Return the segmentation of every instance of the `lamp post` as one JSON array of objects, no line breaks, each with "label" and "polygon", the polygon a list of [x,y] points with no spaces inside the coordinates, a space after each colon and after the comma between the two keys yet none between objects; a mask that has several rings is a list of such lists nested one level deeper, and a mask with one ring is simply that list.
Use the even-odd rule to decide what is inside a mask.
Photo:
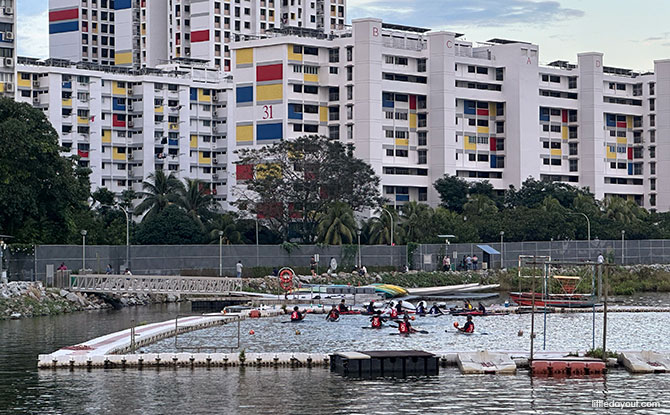
[{"label": "lamp post", "polygon": [[85,246],[87,231],[85,230],[81,230],[82,240],[82,276],[85,272],[85,268],[86,270],[85,263]]},{"label": "lamp post", "polygon": [[625,259],[625,230],[621,230],[621,239],[622,247],[621,245],[622,250],[621,257],[621,264],[624,265]]},{"label": "lamp post", "polygon": [[255,232],[256,252],[256,265],[258,268],[259,264],[259,229],[258,218],[256,215],[255,222]]},{"label": "lamp post", "polygon": [[393,219],[392,215],[386,208],[382,208],[382,211],[387,213],[389,215],[390,221],[391,226],[390,231],[391,254],[392,264],[390,265],[394,266],[394,254],[393,245],[394,247],[393,239],[393,235],[394,231],[393,226]]},{"label": "lamp post", "polygon": [[131,269],[133,268],[130,265],[130,256],[129,229],[130,215],[127,209],[120,205],[116,203],[114,206],[102,204],[101,206],[110,207],[110,208],[114,207],[118,208],[123,211],[126,219],[126,268]]},{"label": "lamp post", "polygon": [[501,269],[505,268],[504,267],[504,231],[500,231],[501,245]]},{"label": "lamp post", "polygon": [[580,215],[584,217],[586,219],[587,223],[587,230],[588,250],[588,254],[589,260],[591,257],[591,243],[590,245],[591,238],[591,234],[590,221],[589,217],[585,214],[580,212],[571,212],[568,214],[575,215]]},{"label": "lamp post", "polygon": [[357,229],[358,247],[358,267],[359,269],[362,267],[361,250],[361,230],[359,229]]},{"label": "lamp post", "polygon": [[219,272],[218,274],[220,278],[222,275],[223,264],[222,257],[222,245],[223,235],[223,231],[219,230],[218,232],[219,238]]}]

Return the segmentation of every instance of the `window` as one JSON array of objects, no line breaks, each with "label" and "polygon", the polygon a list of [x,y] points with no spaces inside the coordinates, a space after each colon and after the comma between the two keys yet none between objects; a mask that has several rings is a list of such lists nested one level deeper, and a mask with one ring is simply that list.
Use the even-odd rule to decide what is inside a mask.
[{"label": "window", "polygon": [[651,158],[655,158],[656,147],[654,146],[650,146],[649,149],[649,157]]},{"label": "window", "polygon": [[619,90],[625,91],[626,89],[626,84],[617,83],[616,85],[616,89]]},{"label": "window", "polygon": [[649,164],[650,170],[650,174],[655,175],[656,173],[656,163],[654,162],[650,163]]},{"label": "window", "polygon": [[351,140],[354,138],[353,135],[353,128],[354,126],[350,124],[346,126],[347,132],[347,139]]},{"label": "window", "polygon": [[406,112],[396,112],[395,115],[396,120],[408,120],[408,113]]},{"label": "window", "polygon": [[499,121],[497,122],[496,123],[496,134],[503,134],[504,132],[504,123],[503,121]]},{"label": "window", "polygon": [[353,100],[353,86],[351,85],[349,85],[345,88],[347,88],[347,100]]},{"label": "window", "polygon": [[304,132],[309,133],[317,133],[318,131],[318,125],[312,124],[305,124],[304,127]]},{"label": "window", "polygon": [[349,46],[351,47],[347,47],[347,61],[349,62],[353,61],[353,47]]},{"label": "window", "polygon": [[569,77],[568,80],[568,88],[571,89],[576,89],[577,87],[577,77]]},{"label": "window", "polygon": [[318,56],[319,53],[317,52],[319,51],[317,47],[309,47],[305,46],[303,49],[303,53],[306,55],[309,55]]},{"label": "window", "polygon": [[479,74],[488,74],[488,68],[484,67],[477,67],[476,69],[476,73]]},{"label": "window", "polygon": [[397,150],[395,151],[396,157],[402,157],[407,158],[408,156],[408,150]]},{"label": "window", "polygon": [[335,125],[333,126],[329,126],[329,137],[332,139],[339,139],[340,137],[340,129],[339,125]]},{"label": "window", "polygon": [[649,85],[649,95],[655,95],[655,82],[650,82]]},{"label": "window", "polygon": [[303,89],[305,94],[313,94],[318,95],[318,87],[313,85],[304,85]]},{"label": "window", "polygon": [[578,170],[578,160],[569,160],[569,171],[572,172],[577,172]]},{"label": "window", "polygon": [[339,70],[338,71],[338,67],[330,67],[329,69],[329,73],[332,74],[338,74]]},{"label": "window", "polygon": [[468,66],[468,73],[475,73],[476,71],[476,70],[475,66]]},{"label": "window", "polygon": [[427,63],[426,59],[417,59],[417,72],[426,72],[427,70]]},{"label": "window", "polygon": [[551,142],[550,145],[551,149],[561,149],[561,143],[559,142]]},{"label": "window", "polygon": [[549,141],[544,141],[542,142],[543,148],[549,149],[547,148],[551,148],[550,147]]},{"label": "window", "polygon": [[294,84],[293,87],[293,92],[298,93],[302,93],[302,85],[300,84]]},{"label": "window", "polygon": [[561,131],[561,126],[559,125],[551,125],[550,129],[552,133],[553,132],[560,133]]},{"label": "window", "polygon": [[418,133],[418,145],[421,146],[426,146],[427,144],[427,132],[423,131],[419,132]]},{"label": "window", "polygon": [[352,105],[348,105],[346,108],[347,114],[347,119],[349,120],[353,119],[353,107]]},{"label": "window", "polygon": [[551,165],[554,166],[561,166],[562,164],[562,160],[559,158],[552,158],[551,161]]},{"label": "window", "polygon": [[550,77],[550,82],[555,83],[560,83],[560,76],[557,76],[553,75],[551,76]]},{"label": "window", "polygon": [[471,161],[475,161],[476,159],[476,155],[474,154],[468,154],[468,160]]},{"label": "window", "polygon": [[487,162],[489,161],[489,157],[488,154],[478,154],[477,157],[477,161],[480,162]]},{"label": "window", "polygon": [[333,48],[335,49],[329,49],[329,62],[332,63],[338,63],[339,61],[339,49],[337,48]]},{"label": "window", "polygon": [[495,71],[495,77],[496,81],[503,81],[504,79],[504,68],[496,68]]},{"label": "window", "polygon": [[353,67],[349,66],[347,68],[347,81],[352,81],[353,79]]},{"label": "window", "polygon": [[418,150],[418,164],[423,165],[423,164],[427,164],[427,150]]},{"label": "window", "polygon": [[649,110],[651,111],[655,111],[655,99],[649,99]]},{"label": "window", "polygon": [[[548,82],[549,80],[549,75],[543,74],[542,73],[541,78],[543,82]],[[544,163],[547,164],[549,163]]]},{"label": "window", "polygon": [[574,156],[578,155],[578,147],[577,143],[570,143],[569,146],[569,154],[570,156]]}]

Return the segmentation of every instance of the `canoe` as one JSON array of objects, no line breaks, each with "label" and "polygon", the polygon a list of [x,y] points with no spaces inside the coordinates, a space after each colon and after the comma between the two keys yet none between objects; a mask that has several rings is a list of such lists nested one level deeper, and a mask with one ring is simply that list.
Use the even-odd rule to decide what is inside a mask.
[{"label": "canoe", "polygon": [[[594,298],[589,295],[573,294],[551,294],[545,297],[543,297],[541,293],[536,293],[535,301],[535,307],[550,307],[573,308],[580,308],[591,307],[595,305]],[[510,295],[511,300],[521,306],[533,306],[533,297],[532,293],[524,293],[512,292]]]}]

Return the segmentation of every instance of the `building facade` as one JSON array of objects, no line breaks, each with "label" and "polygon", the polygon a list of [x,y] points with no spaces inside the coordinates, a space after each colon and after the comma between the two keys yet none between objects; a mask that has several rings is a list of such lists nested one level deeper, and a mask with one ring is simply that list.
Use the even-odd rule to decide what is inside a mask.
[{"label": "building facade", "polygon": [[177,59],[196,60],[226,71],[230,70],[230,43],[250,37],[260,37],[277,29],[307,31],[323,34],[344,29],[346,14],[345,0],[174,0],[157,1],[136,0],[49,0],[50,57],[78,62],[88,62],[104,65],[153,68]]},{"label": "building facade", "polygon": [[200,179],[223,208],[227,208],[228,182],[227,177],[228,151],[227,120],[232,117],[228,103],[232,88],[229,78],[224,78],[218,70],[207,68],[186,68],[173,66],[158,70],[137,72],[129,69],[110,71],[108,67],[76,65],[60,61],[44,62],[22,58],[18,66],[17,101],[28,103],[44,111],[59,135],[66,156],[78,155],[80,167],[90,167],[92,189],[105,188],[118,194],[126,190],[142,191],[142,181],[157,170],[164,170],[182,179]]},{"label": "building facade", "polygon": [[16,42],[16,5],[15,0],[0,0],[0,96],[14,96],[15,86]]},{"label": "building facade", "polygon": [[[382,180],[383,194],[396,204],[417,201],[438,205],[439,199],[432,184],[446,173],[470,180],[488,180],[498,191],[517,186],[530,177],[588,187],[597,197],[620,196],[650,209],[670,209],[670,183],[664,183],[662,172],[668,168],[664,137],[670,128],[669,61],[656,61],[654,73],[638,73],[625,69],[606,66],[602,53],[580,53],[575,64],[559,61],[540,66],[538,45],[499,39],[478,43],[462,40],[462,35],[386,24],[376,19],[354,20],[352,30],[327,39],[284,36],[235,43],[233,69],[235,89],[234,147],[258,146],[307,134],[322,134],[356,145],[357,155],[371,164]],[[238,166],[233,180],[244,180],[250,173],[250,166]]]}]

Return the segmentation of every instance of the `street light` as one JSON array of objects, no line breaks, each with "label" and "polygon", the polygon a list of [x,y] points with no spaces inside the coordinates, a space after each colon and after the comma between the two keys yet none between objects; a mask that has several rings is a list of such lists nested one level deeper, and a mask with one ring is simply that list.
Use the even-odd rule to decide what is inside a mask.
[{"label": "street light", "polygon": [[85,274],[85,268],[86,270],[85,263],[85,244],[87,232],[86,230],[81,230],[82,240],[82,275]]},{"label": "street light", "polygon": [[358,267],[359,269],[362,267],[361,252],[361,230],[359,229],[357,229],[358,245]]},{"label": "street light", "polygon": [[391,229],[390,227],[391,232],[390,234],[391,252],[392,266],[394,266],[394,254],[393,245],[394,247],[393,238],[393,218],[391,214],[386,208],[382,208],[382,211],[387,213],[389,215],[390,219]]},{"label": "street light", "polygon": [[223,262],[222,261],[222,244],[223,236],[224,232],[220,230],[218,231],[219,239],[219,277],[223,276],[222,275]]},{"label": "street light", "polygon": [[585,214],[581,212],[569,212],[570,215],[583,215],[587,222],[587,232],[588,248],[588,252],[589,260],[591,257],[591,243],[590,245],[591,238],[591,234],[590,221],[589,217]]},{"label": "street light", "polygon": [[128,211],[122,206],[118,204],[112,205],[114,206],[109,205],[101,204],[101,206],[112,208],[114,207],[118,208],[123,211],[126,219],[126,269],[133,269],[130,265],[130,254],[129,231],[129,220],[130,216]]},{"label": "street light", "polygon": [[622,265],[624,265],[625,257],[624,255],[625,251],[625,230],[621,230],[622,246],[621,261]]},{"label": "street light", "polygon": [[504,267],[504,236],[505,232],[504,231],[500,231],[501,245],[501,269],[505,268]]}]

